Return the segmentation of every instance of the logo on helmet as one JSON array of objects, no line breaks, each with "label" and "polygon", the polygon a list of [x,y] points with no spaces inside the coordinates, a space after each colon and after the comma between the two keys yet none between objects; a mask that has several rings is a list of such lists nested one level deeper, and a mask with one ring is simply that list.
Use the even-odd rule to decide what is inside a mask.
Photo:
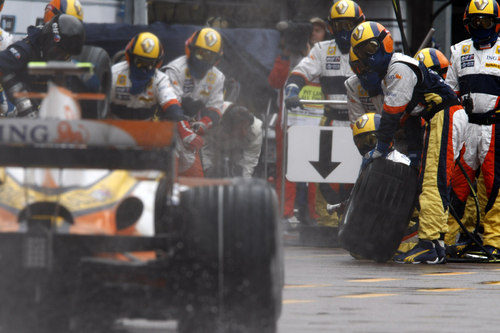
[{"label": "logo on helmet", "polygon": [[487,0],[475,0],[474,3],[477,9],[480,10],[484,10],[484,8],[488,5],[489,1]]},{"label": "logo on helmet", "polygon": [[148,54],[152,52],[155,46],[155,42],[150,38],[146,38],[141,44],[141,46],[144,52]]},{"label": "logo on helmet", "polygon": [[369,119],[368,115],[365,114],[361,117],[360,117],[356,123],[356,127],[359,129],[360,129],[364,128],[367,123],[369,120]]},{"label": "logo on helmet", "polygon": [[59,29],[57,21],[52,24],[52,31],[54,36],[54,40],[56,43],[60,42],[61,39]]},{"label": "logo on helmet", "polygon": [[335,7],[336,10],[339,15],[343,15],[347,10],[348,9],[348,5],[346,1],[344,0],[343,0],[339,2]]},{"label": "logo on helmet", "polygon": [[84,16],[82,14],[82,8],[80,2],[77,0],[75,0],[74,6],[76,11],[76,14],[80,17]]},{"label": "logo on helmet", "polygon": [[418,55],[418,59],[423,62],[425,58],[425,57],[423,53],[419,53]]},{"label": "logo on helmet", "polygon": [[212,31],[208,31],[205,35],[204,37],[206,45],[209,47],[211,47],[216,44],[217,40],[217,38],[216,34]]},{"label": "logo on helmet", "polygon": [[364,27],[361,25],[359,25],[356,29],[353,34],[353,38],[357,41],[359,41],[362,37],[364,31]]}]

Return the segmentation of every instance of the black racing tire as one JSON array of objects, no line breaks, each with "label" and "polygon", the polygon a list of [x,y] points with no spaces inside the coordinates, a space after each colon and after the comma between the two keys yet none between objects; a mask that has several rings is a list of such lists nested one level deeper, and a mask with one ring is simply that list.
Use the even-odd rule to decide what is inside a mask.
[{"label": "black racing tire", "polygon": [[274,190],[263,180],[251,180],[235,179],[231,185],[211,186],[192,188],[181,194],[180,208],[183,244],[178,254],[182,267],[179,272],[179,292],[183,305],[178,324],[178,332],[219,332],[272,333],[276,331],[276,323],[281,312],[283,277],[283,266],[281,240],[278,221],[277,199]]},{"label": "black racing tire", "polygon": [[[111,71],[111,61],[109,56],[105,50],[99,47],[93,46],[85,45],[81,53],[73,58],[75,60],[79,62],[91,62],[94,66],[94,74],[97,78],[99,82],[99,88],[90,92],[97,93],[102,93],[106,95],[106,100],[81,100],[80,102],[82,113],[82,118],[87,119],[104,119],[108,116],[109,110],[112,74]],[[86,90],[81,92],[88,92],[90,91]]]},{"label": "black racing tire", "polygon": [[339,240],[343,248],[364,258],[382,262],[391,259],[400,244],[410,220],[417,196],[417,176],[415,170],[409,166],[384,159],[376,159],[362,172],[355,185],[349,199],[347,207],[339,228]]}]

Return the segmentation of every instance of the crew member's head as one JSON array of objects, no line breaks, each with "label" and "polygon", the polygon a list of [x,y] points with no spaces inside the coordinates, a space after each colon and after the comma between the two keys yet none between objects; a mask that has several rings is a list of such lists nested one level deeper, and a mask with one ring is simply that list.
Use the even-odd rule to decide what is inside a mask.
[{"label": "crew member's head", "polygon": [[366,21],[355,28],[351,36],[351,46],[355,55],[360,59],[360,61],[372,71],[376,72],[380,75],[384,77],[386,72],[394,50],[392,37],[389,31],[379,23],[371,21]]},{"label": "crew member's head", "polygon": [[46,5],[45,10],[44,19],[44,23],[46,23],[52,19],[55,16],[62,14],[67,14],[75,17],[83,21],[83,10],[79,0],[52,0]]},{"label": "crew member's head", "polygon": [[85,30],[82,21],[70,15],[62,14],[55,17],[43,26],[41,34],[41,45],[42,57],[44,61],[57,60],[61,61],[68,60],[73,55],[77,55],[81,53],[85,40]]},{"label": "crew member's head", "polygon": [[446,74],[449,66],[449,62],[445,55],[440,51],[434,48],[424,48],[415,55],[415,59],[419,60],[419,61],[423,62],[426,67],[434,71],[438,74],[444,79],[446,79]]},{"label": "crew member's head", "polygon": [[222,55],[222,39],[220,34],[213,28],[204,28],[197,31],[185,42],[185,50],[188,61],[188,65],[190,73],[195,79],[202,79],[206,74],[220,59]]},{"label": "crew member's head", "polygon": [[143,92],[150,80],[155,75],[155,70],[161,66],[164,58],[164,52],[162,44],[157,36],[149,32],[142,32],[135,36],[131,40],[127,45],[125,51],[125,57],[129,65],[130,75],[130,79],[132,83],[131,93],[135,94]]},{"label": "crew member's head", "polygon": [[377,138],[376,133],[379,127],[380,123],[381,115],[374,113],[366,113],[359,117],[356,121],[353,127],[353,136],[354,142],[360,153],[363,156],[370,151],[375,148],[377,142]]},{"label": "crew member's head", "polygon": [[317,42],[324,41],[327,34],[327,25],[325,21],[318,17],[314,17],[309,20],[309,21],[312,25],[312,30],[311,35],[309,40],[311,46],[317,43]]},{"label": "crew member's head", "polygon": [[254,117],[251,113],[246,107],[238,105],[231,103],[224,103],[226,108],[221,119],[221,126],[222,132],[226,137],[228,139],[242,139],[246,137],[251,130],[251,127],[254,121]]},{"label": "crew member's head", "polygon": [[350,37],[353,30],[357,25],[365,21],[365,17],[359,5],[353,1],[347,0],[341,0],[335,2],[330,9],[328,20],[329,29],[335,40],[341,52],[345,54],[349,51],[350,43]]},{"label": "crew member's head", "polygon": [[481,46],[487,46],[492,43],[496,42],[497,37],[500,30],[500,9],[498,3],[494,0],[471,0],[467,6],[464,13],[463,22],[466,29],[471,35],[471,37],[475,44],[476,48],[481,48]]}]

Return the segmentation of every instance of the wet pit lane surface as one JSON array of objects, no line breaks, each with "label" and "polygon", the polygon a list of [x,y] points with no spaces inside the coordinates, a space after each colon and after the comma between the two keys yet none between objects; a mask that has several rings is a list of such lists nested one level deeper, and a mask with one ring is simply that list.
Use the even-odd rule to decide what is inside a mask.
[{"label": "wet pit lane surface", "polygon": [[[285,251],[285,288],[283,294],[283,310],[278,325],[278,333],[333,332],[463,332],[471,331],[498,332],[500,321],[496,313],[500,299],[500,264],[450,263],[443,265],[403,265],[392,263],[381,264],[352,258],[346,251],[339,249],[321,248],[287,247]],[[152,322],[136,320],[123,320],[122,324],[125,331],[140,333],[165,332],[176,332],[175,322]]]}]

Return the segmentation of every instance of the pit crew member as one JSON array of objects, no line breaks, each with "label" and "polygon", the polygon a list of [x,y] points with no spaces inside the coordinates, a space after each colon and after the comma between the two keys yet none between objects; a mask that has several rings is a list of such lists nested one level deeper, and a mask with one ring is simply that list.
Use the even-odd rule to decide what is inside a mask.
[{"label": "pit crew member", "polygon": [[351,47],[363,66],[368,68],[366,77],[370,84],[380,84],[384,95],[384,103],[380,127],[377,133],[377,146],[363,157],[365,165],[375,158],[387,156],[401,117],[409,112],[424,118],[428,124],[424,139],[424,146],[421,176],[420,213],[419,217],[420,223],[418,233],[419,241],[415,247],[407,252],[394,257],[395,261],[401,263],[441,263],[445,261],[444,244],[440,239],[441,233],[445,234],[447,224],[443,215],[449,204],[449,188],[454,162],[464,141],[464,131],[467,124],[467,116],[453,90],[434,72],[427,69],[423,64],[415,59],[393,51],[393,42],[391,34],[381,24],[367,21],[356,27],[351,37]]},{"label": "pit crew member", "polygon": [[[285,103],[290,113],[297,112],[302,112],[299,94],[302,88],[307,84],[319,80],[322,92],[326,99],[346,100],[346,93],[344,85],[344,81],[353,74],[348,63],[348,55],[350,44],[349,39],[352,31],[356,25],[364,21],[365,17],[360,7],[354,1],[342,0],[334,3],[330,9],[328,19],[329,30],[333,37],[332,40],[316,43],[309,53],[292,71],[285,87]],[[324,207],[326,202],[334,203],[343,201],[349,192],[349,188],[343,184],[320,184],[316,197],[317,203],[316,207]],[[346,126],[348,119],[346,107],[324,106],[323,116],[320,125],[327,126],[333,125]],[[321,217],[318,220],[319,224],[334,226],[338,225],[338,218],[329,219]],[[319,212],[321,216],[328,216],[327,212]]]},{"label": "pit crew member", "polygon": [[[359,59],[351,50],[349,56],[349,62],[353,71],[357,74],[351,77],[344,82],[347,90],[349,118],[352,126],[359,116],[368,112],[374,112],[381,115],[383,109],[384,97],[381,87],[376,80],[369,80],[369,75],[367,75],[367,67],[360,63]],[[412,165],[418,169],[421,155],[423,130],[420,117],[406,117],[402,123],[405,132],[407,148],[404,149],[412,162]],[[445,79],[449,63],[448,59],[438,50],[431,48],[422,49],[422,50],[415,55],[415,59],[423,62],[426,67],[433,70]],[[401,142],[397,141],[396,144],[400,145]]]},{"label": "pit crew member", "polygon": [[179,121],[183,119],[183,111],[177,99],[174,91],[166,74],[159,70],[163,60],[164,54],[163,46],[157,36],[149,32],[142,32],[131,39],[125,50],[126,60],[112,66],[112,82],[110,110],[112,117],[123,119],[150,120],[155,116],[162,120],[168,120]]},{"label": "pit crew member", "polygon": [[185,55],[172,61],[161,69],[167,74],[185,113],[192,121],[183,120],[178,123],[178,132],[183,144],[179,146],[179,176],[203,177],[203,170],[199,151],[203,145],[203,136],[211,127],[219,122],[223,105],[223,97],[224,75],[215,66],[222,57],[222,39],[219,33],[211,28],[204,28],[195,32],[185,43]]},{"label": "pit crew member", "polygon": [[34,113],[37,109],[30,100],[24,97],[18,98],[13,95],[17,92],[25,91],[28,88],[35,90],[28,77],[27,70],[27,64],[32,61],[68,60],[71,55],[75,55],[81,52],[85,39],[85,30],[81,21],[70,15],[63,14],[55,17],[42,27],[36,27],[32,26],[28,27],[28,34],[26,38],[11,45],[5,50],[0,53],[0,72],[1,76],[0,80],[9,100],[16,106],[18,116],[26,116]]},{"label": "pit crew member", "polygon": [[[472,37],[451,47],[451,63],[446,81],[461,97],[464,106],[469,115],[469,122],[466,131],[465,151],[462,155],[460,160],[471,180],[475,179],[476,171],[480,168],[483,175],[486,188],[487,203],[485,209],[483,243],[487,251],[496,257],[500,257],[500,204],[498,195],[499,185],[500,166],[498,162],[499,150],[497,143],[500,137],[500,129],[497,125],[498,121],[500,94],[500,43],[498,39],[498,34],[500,30],[500,9],[498,3],[492,0],[470,1],[465,10],[463,24]],[[470,191],[465,178],[458,167],[454,171],[452,183],[454,207],[460,218],[463,214],[465,203]]]},{"label": "pit crew member", "polygon": [[202,151],[204,172],[207,177],[238,177],[251,178],[259,160],[263,140],[262,121],[253,115],[246,107],[224,101],[223,114],[221,121],[213,130],[208,132],[206,136],[206,144]]}]

